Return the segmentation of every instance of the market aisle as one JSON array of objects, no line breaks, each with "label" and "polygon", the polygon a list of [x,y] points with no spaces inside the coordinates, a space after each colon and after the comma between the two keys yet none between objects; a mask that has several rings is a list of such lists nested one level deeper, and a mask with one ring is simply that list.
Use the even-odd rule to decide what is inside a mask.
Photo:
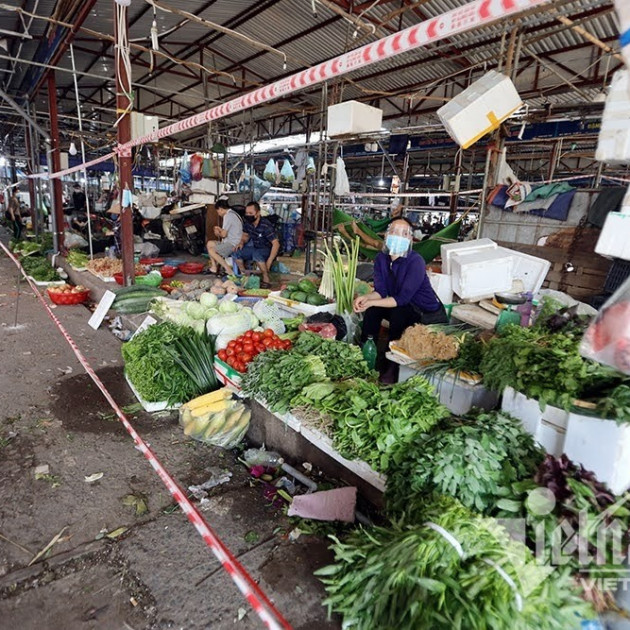
[{"label": "market aisle", "polygon": [[[0,260],[0,443],[0,613],[3,627],[60,629],[89,628],[110,629],[187,628],[262,628],[246,602],[179,509],[174,509],[171,497],[85,373],[66,342],[26,284],[21,282],[17,327],[13,328],[17,298],[15,265],[3,256]],[[311,573],[329,559],[323,541],[313,539],[290,544],[277,533],[289,528],[288,521],[267,508],[258,488],[250,488],[246,473],[231,453],[202,446],[184,437],[175,417],[155,418],[143,413],[134,415],[132,422],[174,477],[184,486],[202,482],[225,468],[234,473],[230,482],[212,491],[206,519],[297,630],[337,628],[337,623],[328,623],[321,602],[324,590]],[[95,332],[87,327],[88,312],[82,307],[58,307],[55,312],[121,406],[135,402],[123,381],[119,342],[105,329]],[[48,561],[25,566],[60,533],[60,539],[46,555]],[[99,533],[127,529],[112,541]],[[88,484],[85,478],[102,472],[102,479]],[[49,470],[36,477],[35,467],[48,465]]]}]

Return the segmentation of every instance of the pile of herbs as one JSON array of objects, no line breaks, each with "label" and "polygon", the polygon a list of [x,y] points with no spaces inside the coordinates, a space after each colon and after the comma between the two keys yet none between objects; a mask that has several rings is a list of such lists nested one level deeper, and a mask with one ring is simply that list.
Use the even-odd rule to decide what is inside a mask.
[{"label": "pile of herbs", "polygon": [[[131,340],[123,344],[122,353],[125,363],[125,372],[142,398],[148,402],[156,402],[167,401],[172,404],[185,402],[204,392],[200,390],[199,382],[192,378],[190,372],[190,357],[181,358],[181,354],[186,352],[185,348],[190,344],[198,346],[200,352],[208,352],[207,341],[203,339],[189,327],[179,327],[169,321],[153,325],[138,334]],[[212,364],[213,357],[207,358]]]},{"label": "pile of herbs", "polygon": [[503,511],[513,512],[521,509],[522,504],[515,500],[513,483],[532,477],[543,458],[543,453],[535,444],[531,435],[524,431],[520,423],[507,415],[490,411],[461,419],[449,419],[427,434],[419,435],[393,455],[393,461],[387,472],[388,477],[386,499],[389,512],[395,515],[419,508],[427,495],[437,493],[456,497],[464,506],[492,516]]},{"label": "pile of herbs", "polygon": [[437,399],[432,386],[422,376],[417,376],[391,387],[360,379],[355,379],[335,384],[323,384],[306,387],[292,402],[294,407],[313,407],[332,419],[332,436],[334,447],[340,454],[349,459],[362,459],[381,472],[387,471],[392,454],[396,449],[403,456],[406,444],[415,436],[429,430],[450,413]]},{"label": "pile of herbs", "polygon": [[309,332],[303,332],[294,345],[294,351],[301,354],[319,356],[323,362],[328,376],[333,381],[359,377],[364,378],[370,378],[374,376],[364,359],[360,347],[338,341],[323,338],[316,334]]},{"label": "pile of herbs", "polygon": [[[530,483],[519,484],[526,510],[527,526],[527,538],[532,549],[537,549],[539,558],[552,565],[568,566],[573,572],[588,570],[589,578],[606,577],[619,570],[627,557],[628,546],[630,542],[630,511],[627,506],[630,501],[630,492],[620,497],[610,492],[605,485],[598,481],[593,473],[574,463],[563,454],[559,459],[547,454]],[[613,536],[617,537],[617,544],[613,544]],[[540,492],[541,488],[549,492]]]},{"label": "pile of herbs", "polygon": [[61,280],[56,271],[45,257],[36,255],[24,257],[21,261],[21,263],[28,276],[39,282],[48,282]]},{"label": "pile of herbs", "polygon": [[558,330],[552,332],[548,326],[540,324],[540,317],[533,328],[522,328],[518,326],[509,326],[501,335],[490,340],[486,345],[481,367],[485,385],[498,392],[509,386],[531,398],[538,400],[542,406],[549,404],[567,410],[573,410],[576,399],[592,402],[592,407],[606,411],[606,416],[621,422],[630,422],[630,410],[627,404],[628,400],[626,388],[621,386],[630,383],[628,377],[610,368],[584,358],[578,352],[584,328],[570,319],[562,319],[566,324]]},{"label": "pile of herbs", "polygon": [[418,520],[412,524],[397,523],[390,528],[377,527],[355,530],[344,543],[334,538],[335,563],[318,571],[328,593],[325,603],[330,611],[343,615],[343,627],[355,630],[415,630],[422,628],[434,630],[484,630],[491,629],[532,630],[566,630],[579,627],[581,618],[592,616],[592,610],[578,595],[567,570],[558,570],[549,575],[547,567],[538,564],[524,545],[512,539],[496,520],[475,515],[452,499],[442,497],[426,503]]},{"label": "pile of herbs", "polygon": [[247,373],[243,376],[242,387],[244,394],[264,401],[273,412],[285,413],[292,408],[292,400],[308,385],[328,381],[325,365],[320,357],[312,355],[306,355],[293,349],[288,351],[268,351],[260,354],[249,364]]}]

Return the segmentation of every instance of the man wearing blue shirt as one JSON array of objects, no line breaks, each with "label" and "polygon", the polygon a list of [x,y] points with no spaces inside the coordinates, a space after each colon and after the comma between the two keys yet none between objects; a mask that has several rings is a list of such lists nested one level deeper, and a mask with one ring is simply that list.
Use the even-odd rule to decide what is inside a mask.
[{"label": "man wearing blue shirt", "polygon": [[251,202],[246,206],[244,219],[243,234],[240,246],[234,253],[240,270],[245,273],[244,263],[250,261],[256,262],[262,274],[261,288],[269,288],[270,284],[269,272],[280,248],[280,242],[273,226],[270,221],[261,216],[260,205],[256,202]]},{"label": "man wearing blue shirt", "polygon": [[[365,342],[370,335],[377,341],[383,318],[389,321],[389,341],[399,340],[406,328],[417,323],[428,324],[444,323],[448,321],[444,307],[432,288],[426,272],[426,265],[424,259],[411,249],[413,238],[413,226],[405,219],[396,219],[389,225],[385,239],[385,250],[376,256],[374,268],[374,292],[357,298],[354,303],[355,312],[364,313],[362,329],[362,341]],[[392,374],[382,375],[382,380],[389,383],[397,366],[388,362],[386,372]]]}]

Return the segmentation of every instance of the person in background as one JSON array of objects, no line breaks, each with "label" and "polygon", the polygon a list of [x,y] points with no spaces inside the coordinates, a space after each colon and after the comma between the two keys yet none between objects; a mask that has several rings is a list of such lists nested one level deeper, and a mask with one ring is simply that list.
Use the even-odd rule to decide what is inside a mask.
[{"label": "person in background", "polygon": [[[443,305],[435,293],[426,272],[426,265],[424,259],[411,249],[413,240],[413,226],[405,219],[397,219],[389,225],[386,235],[384,251],[376,256],[374,267],[374,292],[355,299],[354,306],[355,313],[363,313],[362,343],[371,335],[377,341],[383,319],[389,321],[389,341],[399,340],[406,328],[418,323],[427,324],[446,323],[448,319]],[[390,383],[396,381],[398,365],[386,360],[381,373],[382,382]]]},{"label": "person in background", "polygon": [[235,253],[241,273],[245,273],[244,263],[250,261],[256,262],[262,274],[261,288],[270,288],[270,280],[269,273],[274,260],[280,250],[280,242],[274,227],[268,219],[261,217],[260,205],[253,201],[246,205],[244,230],[240,246]]},{"label": "person in background", "polygon": [[73,188],[72,200],[73,204],[74,212],[77,213],[81,212],[85,213],[87,209],[86,196],[81,187],[79,183],[76,183]]},{"label": "person in background", "polygon": [[218,266],[222,267],[228,274],[232,274],[233,270],[228,264],[225,259],[233,254],[234,251],[241,246],[243,234],[243,224],[241,219],[237,213],[231,209],[227,200],[219,200],[216,202],[215,207],[217,214],[222,220],[222,227],[216,226],[213,228],[214,234],[221,241],[207,240],[207,248],[210,260],[209,272],[213,274],[218,273]]},{"label": "person in background", "polygon": [[22,222],[20,208],[20,203],[18,194],[18,190],[14,188],[11,193],[8,204],[8,218],[12,225],[15,240],[17,241],[21,239],[22,229]]}]

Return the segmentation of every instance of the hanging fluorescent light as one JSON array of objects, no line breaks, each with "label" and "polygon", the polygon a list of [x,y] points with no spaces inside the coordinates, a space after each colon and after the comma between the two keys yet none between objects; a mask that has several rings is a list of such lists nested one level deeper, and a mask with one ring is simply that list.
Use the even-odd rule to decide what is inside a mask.
[{"label": "hanging fluorescent light", "polygon": [[524,121],[521,126],[520,130],[518,134],[518,139],[521,140],[523,139],[524,133],[526,128],[526,124]]},{"label": "hanging fluorescent light", "polygon": [[78,152],[74,141],[72,141],[69,148],[69,154],[73,156],[76,156]]}]

